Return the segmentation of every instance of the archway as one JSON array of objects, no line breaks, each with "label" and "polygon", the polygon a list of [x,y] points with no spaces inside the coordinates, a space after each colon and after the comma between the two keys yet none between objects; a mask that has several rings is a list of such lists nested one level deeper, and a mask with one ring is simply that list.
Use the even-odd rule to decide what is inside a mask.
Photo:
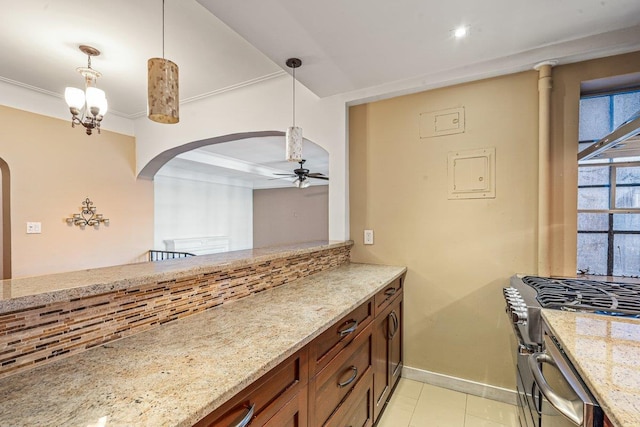
[{"label": "archway", "polygon": [[0,277],[3,279],[11,278],[11,223],[10,214],[11,210],[10,201],[10,173],[8,164],[0,157],[0,216],[1,220],[0,229],[0,256],[2,260],[0,267]]},{"label": "archway", "polygon": [[329,155],[327,150],[306,139],[303,151],[306,162],[304,166],[310,174],[303,185],[296,185],[297,177],[293,172],[302,166],[285,160],[283,132],[269,132],[249,132],[202,140],[176,147],[159,154],[143,170],[146,179],[154,179],[154,249],[202,254],[238,250],[314,240],[329,240],[328,217],[329,212],[328,193]]},{"label": "archway", "polygon": [[174,147],[159,154],[146,164],[138,175],[139,178],[148,179],[152,179],[161,167],[165,165],[169,161],[181,154],[199,148],[210,145],[249,138],[272,136],[284,136],[284,133],[280,131],[258,131],[254,132],[248,132],[232,134],[200,140]]}]

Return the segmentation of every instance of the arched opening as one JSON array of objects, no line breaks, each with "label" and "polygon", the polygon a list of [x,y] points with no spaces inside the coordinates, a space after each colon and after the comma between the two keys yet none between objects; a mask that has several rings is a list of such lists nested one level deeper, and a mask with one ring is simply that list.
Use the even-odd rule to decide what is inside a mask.
[{"label": "arched opening", "polygon": [[0,277],[3,279],[11,278],[11,246],[10,193],[10,174],[8,164],[0,157],[0,216],[1,220],[0,229],[0,254],[2,261],[0,265]]},{"label": "arched opening", "polygon": [[[161,153],[144,168],[140,175],[154,180],[154,250],[205,254],[270,246],[313,240],[328,240],[329,228],[328,188],[329,156],[326,150],[305,139],[303,151],[304,165],[285,161],[283,132],[252,132],[209,139],[183,145]],[[308,170],[301,184],[299,174],[302,169]]]}]

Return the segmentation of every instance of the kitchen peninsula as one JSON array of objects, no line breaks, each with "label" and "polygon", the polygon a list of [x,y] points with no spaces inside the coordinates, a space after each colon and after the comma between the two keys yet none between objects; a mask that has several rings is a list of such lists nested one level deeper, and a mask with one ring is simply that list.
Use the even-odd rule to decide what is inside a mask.
[{"label": "kitchen peninsula", "polygon": [[564,351],[604,411],[611,423],[614,427],[635,427],[640,425],[640,320],[597,314],[544,309],[542,313],[544,320],[558,340]]},{"label": "kitchen peninsula", "polygon": [[[79,296],[82,290],[76,287],[47,292],[45,296],[23,295],[18,298],[19,310],[4,310],[1,316],[4,327],[18,321],[19,314],[62,304],[75,304],[80,301],[102,298],[105,293],[116,299],[146,293],[146,297],[127,302],[138,307],[142,301],[153,301],[151,312],[164,304],[173,306],[173,317],[154,317],[155,324],[147,326],[145,332],[132,334],[126,338],[106,342],[100,330],[102,323],[117,316],[106,302],[71,313],[91,311],[102,314],[92,321],[93,335],[99,335],[99,343],[89,350],[34,367],[27,366],[0,379],[0,394],[3,404],[0,425],[129,425],[192,425],[305,346],[346,315],[367,302],[405,274],[406,268],[348,263],[351,242],[316,243],[312,244],[224,255],[218,263],[206,256],[164,263],[132,266],[131,275],[90,285],[85,297]],[[236,292],[218,287],[204,291],[196,282],[205,280],[212,282],[236,283]],[[183,297],[185,292],[206,309],[184,308],[187,303]],[[190,283],[188,292],[184,291],[184,281]],[[59,341],[71,332],[58,334]],[[48,305],[42,298],[56,301]],[[76,274],[78,284],[83,273]],[[111,275],[108,269],[100,274]]]}]

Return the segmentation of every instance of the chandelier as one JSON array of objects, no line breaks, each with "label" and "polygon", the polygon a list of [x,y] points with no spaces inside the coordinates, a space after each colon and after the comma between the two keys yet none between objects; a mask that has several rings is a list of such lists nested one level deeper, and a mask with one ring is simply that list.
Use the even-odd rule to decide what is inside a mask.
[{"label": "chandelier", "polygon": [[107,111],[107,101],[104,91],[96,87],[97,78],[102,74],[91,67],[91,57],[100,55],[100,51],[90,46],[80,44],[79,49],[88,56],[88,61],[87,67],[80,67],[76,69],[85,79],[85,90],[73,87],[67,87],[65,90],[65,100],[69,108],[72,115],[72,128],[76,125],[81,125],[85,128],[87,135],[91,135],[95,128],[100,134],[100,124]]}]

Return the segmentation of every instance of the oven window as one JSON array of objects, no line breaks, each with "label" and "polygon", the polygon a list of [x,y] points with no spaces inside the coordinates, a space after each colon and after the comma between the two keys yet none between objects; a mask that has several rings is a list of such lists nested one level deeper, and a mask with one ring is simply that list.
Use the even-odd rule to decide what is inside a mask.
[{"label": "oven window", "polygon": [[[640,157],[594,159],[578,162],[578,210],[577,263],[578,273],[640,277]],[[579,151],[602,138],[640,110],[640,90],[585,97],[580,100],[580,118],[579,129],[580,141]]]}]

